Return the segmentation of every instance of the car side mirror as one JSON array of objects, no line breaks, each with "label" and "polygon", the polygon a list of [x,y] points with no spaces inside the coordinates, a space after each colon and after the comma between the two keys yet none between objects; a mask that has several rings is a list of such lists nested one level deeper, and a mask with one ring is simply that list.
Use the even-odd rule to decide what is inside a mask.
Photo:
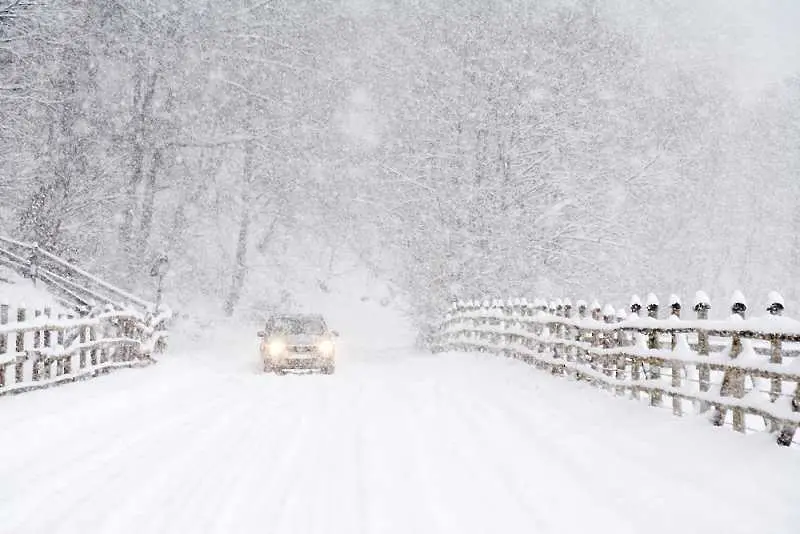
[{"label": "car side mirror", "polygon": [[267,334],[263,331],[258,331],[257,333],[257,337],[262,338],[264,338],[266,335]]}]

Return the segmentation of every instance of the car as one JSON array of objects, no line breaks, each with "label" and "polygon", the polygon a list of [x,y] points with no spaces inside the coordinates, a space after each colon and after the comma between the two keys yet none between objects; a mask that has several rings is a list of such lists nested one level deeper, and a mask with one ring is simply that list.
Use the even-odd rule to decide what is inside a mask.
[{"label": "car", "polygon": [[335,340],[339,333],[330,329],[321,314],[275,314],[266,321],[265,329],[257,334],[261,339],[259,350],[264,372],[273,372],[277,374],[285,374],[287,370],[318,370],[325,374],[333,374],[335,370],[336,349]]}]

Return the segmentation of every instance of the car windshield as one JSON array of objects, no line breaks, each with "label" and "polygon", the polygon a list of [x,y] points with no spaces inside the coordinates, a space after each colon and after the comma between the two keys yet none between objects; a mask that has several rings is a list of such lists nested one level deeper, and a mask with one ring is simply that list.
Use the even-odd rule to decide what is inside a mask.
[{"label": "car windshield", "polygon": [[267,330],[272,334],[299,335],[303,334],[314,335],[320,335],[324,333],[325,329],[323,321],[319,318],[313,317],[275,317],[268,323]]}]

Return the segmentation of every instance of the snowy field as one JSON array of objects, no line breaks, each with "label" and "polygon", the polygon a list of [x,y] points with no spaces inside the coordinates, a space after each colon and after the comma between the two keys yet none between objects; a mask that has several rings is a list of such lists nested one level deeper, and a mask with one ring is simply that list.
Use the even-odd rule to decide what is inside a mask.
[{"label": "snowy field", "polygon": [[800,530],[800,507],[796,498],[800,473],[798,450],[779,449],[765,436],[743,436],[708,426],[704,421],[673,418],[669,413],[613,398],[591,388],[547,375],[519,362],[491,356],[457,354],[427,355],[399,343],[405,336],[386,328],[343,332],[337,375],[268,376],[257,373],[254,328],[217,323],[200,331],[196,325],[178,332],[171,351],[156,367],[118,372],[96,380],[0,399],[0,532],[5,533],[412,533],[670,533],[677,532],[790,534]]}]

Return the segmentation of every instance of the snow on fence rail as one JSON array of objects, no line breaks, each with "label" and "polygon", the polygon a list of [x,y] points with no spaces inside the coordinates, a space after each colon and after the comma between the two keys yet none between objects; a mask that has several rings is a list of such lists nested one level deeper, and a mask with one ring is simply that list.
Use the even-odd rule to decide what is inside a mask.
[{"label": "snow on fence rail", "polygon": [[666,317],[661,317],[658,299],[651,294],[643,307],[638,297],[632,299],[629,312],[578,301],[574,307],[569,300],[548,302],[537,299],[530,306],[524,298],[507,301],[460,302],[452,306],[434,337],[433,350],[472,350],[496,352],[520,359],[553,373],[588,381],[619,396],[629,395],[633,399],[648,398],[651,406],[661,406],[665,397],[672,397],[672,412],[680,416],[687,410],[711,413],[711,423],[722,427],[729,417],[735,430],[743,432],[750,428],[774,432],[778,445],[789,446],[800,423],[800,358],[785,358],[784,346],[800,341],[800,322],[783,317],[784,301],[777,293],[770,293],[767,317],[746,319],[747,304],[740,291],[733,296],[730,319],[709,321],[710,300],[703,292],[698,291],[693,308],[697,319],[683,319],[680,299],[672,295]]},{"label": "snow on fence rail", "polygon": [[152,355],[162,350],[165,336],[164,323],[169,315],[154,316],[130,310],[115,310],[109,306],[82,317],[61,314],[54,318],[50,309],[29,310],[22,306],[13,307],[6,303],[0,303],[0,395],[22,392],[95,376],[115,368],[142,366],[153,362]]}]

